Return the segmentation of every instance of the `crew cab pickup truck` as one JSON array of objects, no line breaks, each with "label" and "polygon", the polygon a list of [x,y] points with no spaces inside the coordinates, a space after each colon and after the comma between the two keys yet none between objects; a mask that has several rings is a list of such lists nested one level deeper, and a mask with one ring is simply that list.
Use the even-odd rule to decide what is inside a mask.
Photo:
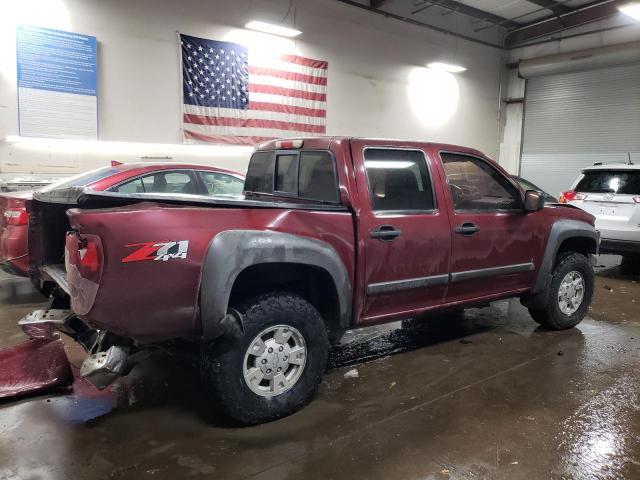
[{"label": "crew cab pickup truck", "polygon": [[[507,173],[479,151],[456,146],[420,142],[343,138],[307,138],[273,141],[258,145],[251,158],[242,199],[220,199],[178,194],[148,196],[94,191],[78,188],[36,194],[29,207],[32,229],[32,269],[47,269],[69,295],[73,312],[57,322],[68,332],[91,342],[81,373],[101,387],[126,370],[130,353],[154,343],[186,338],[200,346],[202,381],[218,408],[240,423],[253,424],[292,414],[311,399],[326,368],[330,342],[336,342],[346,330],[415,316],[421,313],[466,308],[517,295],[536,321],[548,329],[568,329],[582,321],[592,297],[594,278],[589,256],[597,253],[599,240],[592,215],[571,206],[545,205],[541,191],[523,191]],[[37,231],[45,219],[58,218],[59,228],[47,228],[48,237]]]}]

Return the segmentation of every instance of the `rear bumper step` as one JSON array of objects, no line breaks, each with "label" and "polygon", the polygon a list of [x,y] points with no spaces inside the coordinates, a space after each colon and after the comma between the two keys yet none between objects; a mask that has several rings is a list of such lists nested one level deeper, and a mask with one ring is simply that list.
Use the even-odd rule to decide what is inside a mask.
[{"label": "rear bumper step", "polygon": [[101,351],[90,355],[83,361],[80,371],[80,375],[99,389],[104,389],[125,373],[129,354],[129,348],[115,345],[110,347],[105,351]]},{"label": "rear bumper step", "polygon": [[49,309],[47,310],[36,310],[28,314],[19,321],[18,324],[26,335],[32,338],[56,339],[58,331],[65,331],[65,326],[70,319],[75,316],[70,310]]}]

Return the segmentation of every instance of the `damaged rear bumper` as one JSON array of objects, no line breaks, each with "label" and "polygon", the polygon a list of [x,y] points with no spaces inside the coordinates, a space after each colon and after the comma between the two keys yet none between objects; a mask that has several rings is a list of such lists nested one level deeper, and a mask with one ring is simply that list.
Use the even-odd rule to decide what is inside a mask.
[{"label": "damaged rear bumper", "polygon": [[105,388],[126,372],[129,354],[129,348],[127,344],[105,331],[100,331],[92,329],[85,324],[71,310],[49,309],[47,310],[37,310],[27,315],[19,321],[20,328],[31,338],[50,341],[59,340],[58,332],[64,333],[82,345],[89,354],[82,364],[79,374],[99,389]]}]

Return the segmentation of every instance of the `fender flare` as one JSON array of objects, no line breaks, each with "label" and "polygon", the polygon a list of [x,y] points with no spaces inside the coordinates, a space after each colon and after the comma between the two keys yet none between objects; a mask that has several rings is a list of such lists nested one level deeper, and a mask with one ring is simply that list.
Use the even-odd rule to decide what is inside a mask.
[{"label": "fender flare", "polygon": [[229,230],[217,234],[212,240],[208,248],[203,265],[200,286],[200,312],[204,339],[215,339],[224,333],[221,323],[228,311],[231,292],[238,276],[242,271],[251,266],[268,263],[286,263],[307,265],[320,268],[326,271],[332,278],[339,302],[340,325],[346,329],[351,322],[352,302],[352,286],[344,263],[334,248],[326,242],[314,239],[281,232],[257,230]]},{"label": "fender flare", "polygon": [[553,269],[554,261],[561,245],[564,241],[570,238],[586,238],[592,240],[595,246],[595,250],[589,253],[597,254],[599,245],[599,234],[591,224],[584,221],[565,219],[555,221],[552,225],[536,280],[532,289],[528,295],[535,295],[543,291],[546,287],[550,276]]}]

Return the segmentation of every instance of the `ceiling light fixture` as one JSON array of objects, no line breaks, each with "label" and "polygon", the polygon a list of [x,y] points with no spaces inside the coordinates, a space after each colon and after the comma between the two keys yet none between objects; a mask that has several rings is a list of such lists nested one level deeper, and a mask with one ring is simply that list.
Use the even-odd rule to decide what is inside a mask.
[{"label": "ceiling light fixture", "polygon": [[431,62],[426,66],[434,70],[443,71],[451,73],[458,73],[463,72],[467,70],[465,67],[457,65],[450,64],[439,62]]},{"label": "ceiling light fixture", "polygon": [[623,5],[618,8],[621,12],[635,19],[640,21],[640,3],[634,2],[635,3],[630,3]]},{"label": "ceiling light fixture", "polygon": [[251,21],[246,24],[245,28],[261,32],[279,36],[290,37],[295,37],[301,34],[302,31],[295,29],[260,21]]}]

